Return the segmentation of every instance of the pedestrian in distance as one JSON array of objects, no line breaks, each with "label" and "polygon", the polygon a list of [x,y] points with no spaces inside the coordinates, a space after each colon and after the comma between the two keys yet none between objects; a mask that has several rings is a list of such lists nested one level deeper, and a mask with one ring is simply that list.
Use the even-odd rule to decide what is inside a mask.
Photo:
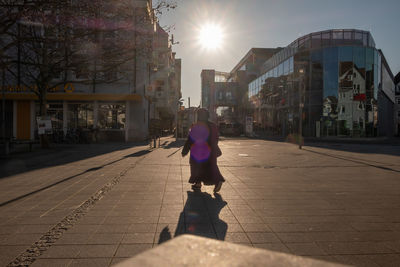
[{"label": "pedestrian in distance", "polygon": [[217,157],[221,156],[222,152],[218,146],[218,141],[219,137],[217,128],[215,124],[209,121],[209,113],[207,109],[199,108],[197,111],[197,122],[193,124],[190,130],[186,141],[182,151],[182,157],[186,156],[190,152],[190,163],[191,175],[189,181],[192,185],[192,190],[200,190],[203,182],[204,185],[214,185],[214,191],[215,193],[220,191],[222,184],[225,180],[221,174],[217,165]]}]

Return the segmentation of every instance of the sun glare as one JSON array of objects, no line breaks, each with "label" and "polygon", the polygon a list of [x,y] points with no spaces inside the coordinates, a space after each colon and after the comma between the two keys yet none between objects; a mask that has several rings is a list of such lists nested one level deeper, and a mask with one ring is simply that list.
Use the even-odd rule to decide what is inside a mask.
[{"label": "sun glare", "polygon": [[206,49],[210,50],[214,50],[220,48],[221,45],[223,40],[223,33],[221,27],[215,24],[206,24],[201,28],[199,33],[198,40],[201,46]]}]

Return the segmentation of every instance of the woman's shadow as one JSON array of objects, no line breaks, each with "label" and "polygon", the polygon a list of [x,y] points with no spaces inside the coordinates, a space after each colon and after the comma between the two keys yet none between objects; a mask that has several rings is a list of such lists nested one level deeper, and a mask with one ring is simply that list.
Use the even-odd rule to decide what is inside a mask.
[{"label": "woman's shadow", "polygon": [[[196,192],[187,191],[187,199],[183,210],[180,214],[177,226],[173,237],[183,234],[191,234],[215,239],[224,240],[227,230],[227,223],[220,219],[219,216],[220,211],[227,205],[227,202],[222,199],[221,195],[215,193],[214,197],[205,192]],[[165,242],[172,238],[170,230],[167,225],[160,234],[158,244]]]}]

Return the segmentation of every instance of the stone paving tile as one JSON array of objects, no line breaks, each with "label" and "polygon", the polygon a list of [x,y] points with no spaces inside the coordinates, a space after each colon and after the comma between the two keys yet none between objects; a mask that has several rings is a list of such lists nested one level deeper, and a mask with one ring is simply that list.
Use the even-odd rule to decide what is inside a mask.
[{"label": "stone paving tile", "polygon": [[95,233],[87,240],[87,244],[119,244],[124,236],[126,234],[122,233]]},{"label": "stone paving tile", "polygon": [[49,258],[58,259],[62,259],[75,258],[79,253],[82,246],[76,245],[53,245],[39,257],[42,259]]},{"label": "stone paving tile", "polygon": [[179,222],[179,217],[159,217],[159,219],[158,223],[165,224],[172,224],[176,223],[175,224]]},{"label": "stone paving tile", "polygon": [[310,234],[302,233],[275,233],[278,238],[283,242],[298,242],[302,243],[310,242],[314,242],[314,240]]},{"label": "stone paving tile", "polygon": [[65,245],[70,244],[74,245],[79,244],[87,244],[87,243],[89,239],[93,234],[83,233],[72,233],[74,234],[68,233],[64,233],[61,237],[61,238],[57,240],[57,244],[59,245],[63,244]]},{"label": "stone paving tile", "polygon": [[110,266],[116,265],[117,264],[121,262],[129,259],[129,257],[114,257],[111,262]]},{"label": "stone paving tile", "polygon": [[223,236],[219,233],[217,233],[218,237],[218,239],[223,240],[228,242],[237,243],[244,243],[249,244],[251,243],[249,239],[245,233],[226,233],[224,238],[222,238]]},{"label": "stone paving tile", "polygon": [[271,232],[271,231],[268,226],[269,225],[264,224],[260,224],[256,223],[255,224],[251,223],[242,223],[241,226],[245,232]]},{"label": "stone paving tile", "polygon": [[66,233],[73,234],[78,234],[82,233],[91,234],[95,232],[96,232],[100,225],[96,224],[92,225],[88,224],[80,224],[80,221],[78,221],[78,223],[72,227],[73,228],[68,229]]},{"label": "stone paving tile", "polygon": [[121,244],[118,248],[115,254],[115,257],[122,258],[128,257],[132,257],[142,252],[152,248],[154,246],[151,244]]},{"label": "stone paving tile", "polygon": [[352,223],[350,224],[355,230],[360,231],[392,231],[394,228],[395,224],[387,223]]},{"label": "stone paving tile", "polygon": [[93,244],[89,245],[83,245],[79,246],[79,254],[75,257],[78,258],[112,258],[115,253],[118,247],[118,244]]},{"label": "stone paving tile", "polygon": [[121,242],[121,244],[152,244],[154,243],[155,233],[128,233],[127,235],[126,233]]},{"label": "stone paving tile", "polygon": [[280,242],[280,241],[277,236],[273,233],[250,232],[246,232],[247,235],[252,243],[267,243]]},{"label": "stone paving tile", "polygon": [[0,245],[29,245],[41,237],[41,234],[13,234],[9,235],[0,235]]},{"label": "stone paving tile", "polygon": [[99,226],[98,227],[96,231],[96,235],[99,233],[111,233],[109,234],[115,233],[113,234],[121,233],[125,233],[127,230],[129,226],[129,224],[103,224]]},{"label": "stone paving tile", "polygon": [[351,227],[347,225],[339,224],[326,224],[328,223],[320,224],[299,224],[295,223],[297,224],[268,224],[269,227],[275,232],[325,232],[330,231],[335,232],[337,231],[342,232],[346,231],[351,232],[355,230]]},{"label": "stone paving tile", "polygon": [[140,232],[147,233],[151,233],[155,232],[157,228],[157,224],[153,224],[135,223],[134,224],[128,225],[128,227],[126,231],[128,233],[142,233]]},{"label": "stone paving tile", "polygon": [[370,255],[364,256],[367,258],[378,264],[380,266],[394,267],[398,267],[399,265],[400,259],[400,255],[398,254],[384,254],[380,255],[379,254],[375,255]]},{"label": "stone paving tile", "polygon": [[390,241],[382,242],[382,244],[383,244],[387,247],[398,253],[400,253],[400,240],[395,240],[397,241]]},{"label": "stone paving tile", "polygon": [[[333,259],[339,263],[347,265],[367,267],[381,267],[383,266],[379,265],[370,258],[365,255],[335,255],[331,257],[335,258]],[[388,254],[384,254],[385,257]]]},{"label": "stone paving tile", "polygon": [[327,253],[316,244],[314,243],[285,243],[285,244],[293,254],[302,256],[321,255],[327,255]]},{"label": "stone paving tile", "polygon": [[394,253],[394,250],[387,247],[382,243],[368,242],[316,242],[321,248],[329,254],[334,255],[341,254],[345,255],[358,254],[383,254]]},{"label": "stone paving tile", "polygon": [[109,266],[112,259],[110,258],[91,258],[87,259],[73,259],[69,266],[70,267],[74,266],[79,267],[83,266],[88,267],[107,267]]},{"label": "stone paving tile", "polygon": [[83,218],[79,220],[79,224],[87,224],[92,225],[96,224],[99,225],[103,223],[105,218],[104,217],[100,217],[96,216],[95,217],[91,216],[87,216],[83,217]]},{"label": "stone paving tile", "polygon": [[266,249],[272,251],[280,252],[285,253],[290,253],[290,252],[288,248],[285,244],[281,243],[253,243],[253,246],[257,248]]},{"label": "stone paving tile", "polygon": [[0,245],[0,266],[5,266],[13,260],[14,260],[16,256],[17,256],[26,250],[26,246],[22,246]]},{"label": "stone paving tile", "polygon": [[36,259],[31,266],[34,267],[64,267],[68,266],[72,263],[73,259]]}]

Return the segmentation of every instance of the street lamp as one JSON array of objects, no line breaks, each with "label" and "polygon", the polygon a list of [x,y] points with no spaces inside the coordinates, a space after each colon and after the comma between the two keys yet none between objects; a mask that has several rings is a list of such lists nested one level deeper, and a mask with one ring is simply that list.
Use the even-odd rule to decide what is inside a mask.
[{"label": "street lamp", "polygon": [[301,74],[299,93],[299,126],[298,141],[299,149],[302,149],[302,135],[303,113],[303,109],[304,105],[303,101],[304,77],[304,69],[300,68],[299,71],[300,76]]}]

